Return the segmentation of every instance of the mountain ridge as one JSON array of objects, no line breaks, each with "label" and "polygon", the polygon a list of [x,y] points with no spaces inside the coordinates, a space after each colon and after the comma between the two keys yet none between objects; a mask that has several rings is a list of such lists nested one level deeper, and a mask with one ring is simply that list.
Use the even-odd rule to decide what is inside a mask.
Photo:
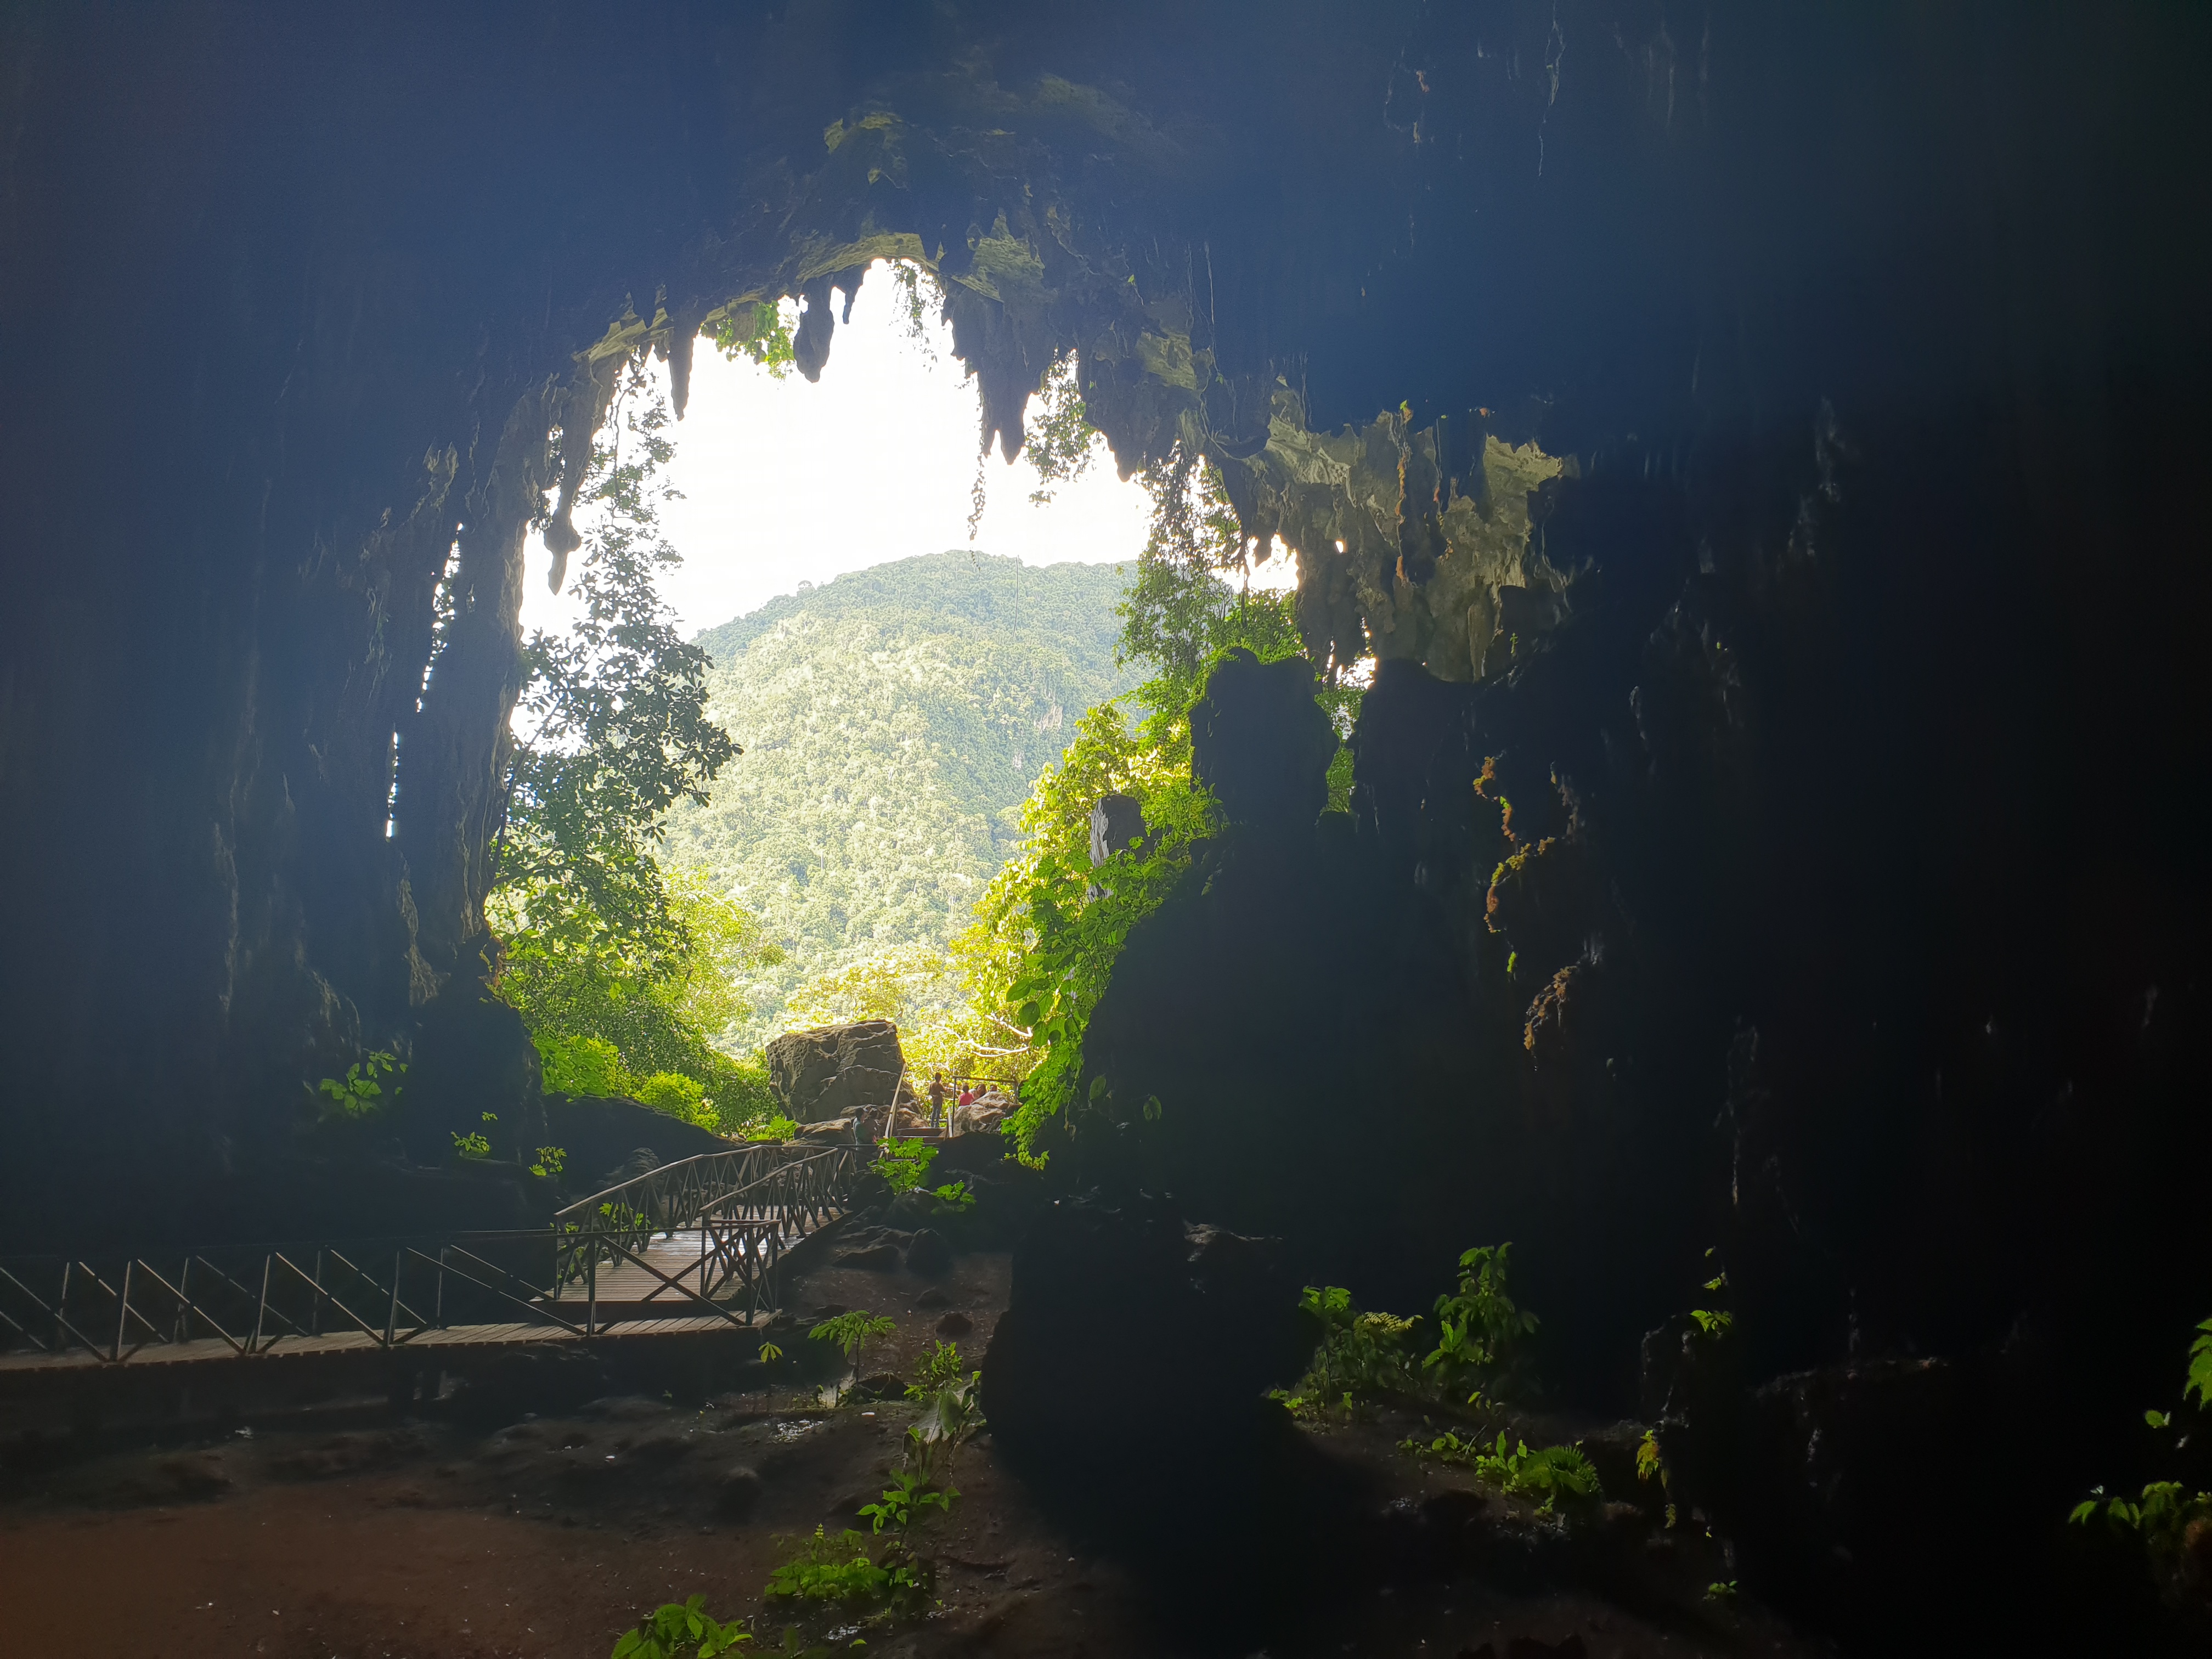
[{"label": "mountain ridge", "polygon": [[967,923],[974,903],[1018,840],[1018,810],[1042,768],[1059,758],[1083,710],[1133,687],[1138,676],[1113,661],[1121,622],[1115,611],[1134,567],[1074,562],[1030,567],[1014,559],[951,549],[848,573],[694,635],[709,656],[709,709],[745,751],[714,785],[708,806],[680,805],[668,819],[664,856],[696,870],[756,915],[787,955],[743,987],[752,1012],[720,1038],[727,1047],[749,1049],[781,1029],[784,1003],[804,982],[890,950],[938,947]]}]

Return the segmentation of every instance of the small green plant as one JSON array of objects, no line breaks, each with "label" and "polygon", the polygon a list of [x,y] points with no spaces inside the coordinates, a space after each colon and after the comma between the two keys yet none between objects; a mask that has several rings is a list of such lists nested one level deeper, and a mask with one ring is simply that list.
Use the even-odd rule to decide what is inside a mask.
[{"label": "small green plant", "polygon": [[976,1201],[975,1194],[969,1190],[964,1182],[957,1181],[934,1188],[933,1194],[939,1212],[959,1213],[973,1208]]},{"label": "small green plant", "polygon": [[895,1194],[920,1189],[938,1150],[917,1138],[903,1140],[886,1137],[880,1144],[876,1167]]},{"label": "small green plant", "polygon": [[[2212,1528],[2212,1492],[2192,1491],[2178,1480],[2146,1483],[2136,1499],[2107,1496],[2101,1485],[2071,1511],[2069,1521],[2086,1527],[2101,1515],[2113,1533],[2134,1535],[2141,1540],[2154,1575],[2163,1586],[2171,1586],[2182,1572],[2184,1553],[2192,1537]],[[2185,1407],[2194,1395],[2199,1411],[2212,1407],[2212,1318],[2197,1325],[2181,1395]],[[2144,1412],[2145,1425],[2155,1432],[2174,1435],[2173,1449],[2178,1452],[2187,1444],[2189,1435],[2176,1421],[2176,1414],[2154,1409]]]},{"label": "small green plant", "polygon": [[[465,1160],[482,1160],[489,1158],[491,1151],[490,1143],[483,1133],[477,1132],[464,1136],[457,1133],[452,1137],[457,1157]],[[481,1121],[487,1124],[497,1123],[496,1114],[487,1111],[481,1114]]]},{"label": "small green plant", "polygon": [[563,1172],[565,1166],[565,1149],[558,1146],[542,1146],[537,1149],[537,1161],[528,1167],[532,1175],[541,1177],[559,1177]]},{"label": "small green plant", "polygon": [[1322,1323],[1322,1341],[1291,1399],[1344,1398],[1348,1409],[1352,1398],[1387,1391],[1412,1392],[1418,1385],[1418,1375],[1405,1343],[1417,1321],[1380,1312],[1361,1312],[1352,1305],[1348,1290],[1342,1286],[1304,1287],[1300,1305]]},{"label": "small green plant", "polygon": [[1663,1488],[1666,1480],[1666,1470],[1655,1429],[1647,1428],[1637,1449],[1636,1460],[1637,1478],[1640,1483],[1647,1483],[1656,1479],[1661,1481]]},{"label": "small green plant", "polygon": [[1735,1580],[1725,1581],[1714,1581],[1708,1585],[1705,1592],[1705,1600],[1721,1604],[1732,1604],[1739,1595],[1739,1582]]},{"label": "small green plant", "polygon": [[1451,1431],[1437,1437],[1425,1445],[1414,1438],[1401,1443],[1401,1449],[1468,1468],[1513,1497],[1540,1500],[1540,1510],[1552,1512],[1561,1499],[1579,1500],[1602,1496],[1597,1474],[1585,1455],[1574,1447],[1560,1446],[1531,1449],[1522,1440],[1509,1447],[1509,1434],[1502,1430],[1490,1444],[1477,1437],[1464,1439]]},{"label": "small green plant", "polygon": [[1515,1369],[1522,1341],[1540,1324],[1535,1314],[1519,1309],[1508,1292],[1510,1243],[1473,1248],[1462,1254],[1457,1292],[1438,1297],[1435,1308],[1439,1330],[1437,1346],[1421,1362],[1443,1389],[1455,1391],[1471,1377],[1494,1381]]},{"label": "small green plant", "polygon": [[642,1621],[639,1629],[626,1633],[615,1644],[610,1659],[712,1659],[754,1639],[734,1623],[720,1624],[703,1611],[705,1596],[695,1595],[684,1602],[665,1604]]},{"label": "small green plant", "polygon": [[[326,1118],[358,1121],[378,1115],[386,1104],[384,1082],[404,1077],[407,1068],[387,1052],[375,1051],[349,1067],[344,1079],[325,1078],[317,1085],[317,1091],[326,1099],[322,1111]],[[396,1101],[401,1085],[395,1079],[392,1091]]]},{"label": "small green plant", "polygon": [[870,1556],[866,1537],[848,1529],[832,1540],[818,1525],[811,1538],[776,1540],[787,1553],[771,1571],[765,1593],[769,1599],[842,1603],[919,1594],[927,1589],[921,1574],[894,1542],[880,1561]]},{"label": "small green plant", "polygon": [[784,1356],[784,1351],[772,1341],[764,1339],[759,1345],[757,1353],[758,1359],[764,1364],[772,1364],[781,1360]]},{"label": "small green plant", "polygon": [[939,1340],[917,1363],[915,1381],[906,1387],[906,1399],[919,1403],[927,1403],[943,1389],[980,1377],[980,1372],[968,1372],[957,1343]]},{"label": "small green plant", "polygon": [[[964,1380],[938,1387],[907,1435],[906,1460],[910,1469],[928,1481],[943,1486],[963,1444],[986,1424],[980,1405],[980,1372]],[[945,1487],[948,1498],[958,1494],[948,1486]]]},{"label": "small green plant", "polygon": [[869,1342],[896,1333],[896,1321],[888,1316],[874,1316],[855,1309],[816,1325],[809,1333],[811,1339],[831,1343],[837,1347],[848,1364],[852,1364],[855,1381],[859,1375],[858,1358]]},{"label": "small green plant", "polygon": [[893,1484],[884,1491],[878,1502],[862,1506],[858,1513],[872,1520],[873,1531],[879,1535],[888,1525],[903,1531],[917,1511],[933,1506],[949,1514],[953,1500],[958,1496],[957,1491],[935,1489],[926,1478],[907,1469],[893,1473]]}]

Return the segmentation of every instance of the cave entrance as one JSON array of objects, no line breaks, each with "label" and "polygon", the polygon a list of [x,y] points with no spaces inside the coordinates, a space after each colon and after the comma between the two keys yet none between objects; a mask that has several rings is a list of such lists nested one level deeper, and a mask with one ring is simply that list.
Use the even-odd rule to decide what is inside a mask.
[{"label": "cave entrance", "polygon": [[[1085,428],[1082,448],[1054,453],[1040,473],[1036,435],[1012,465],[979,456],[977,383],[957,360],[928,276],[901,281],[890,262],[877,260],[848,306],[838,305],[830,362],[811,384],[789,362],[763,364],[714,349],[711,331],[697,342],[683,418],[665,428],[676,452],[660,477],[679,494],[660,509],[662,533],[684,562],[662,574],[659,588],[688,636],[755,611],[771,598],[892,560],[963,547],[1033,565],[1133,560],[1144,545],[1150,505],[1138,481],[1120,479],[1103,438]],[[523,630],[567,629],[576,616],[572,586],[554,593],[545,580],[552,556],[533,538],[522,616]],[[667,364],[647,363],[646,398],[669,398]],[[1054,392],[1032,398],[1030,432],[1040,434]],[[782,301],[782,328],[795,332],[803,316],[799,301]],[[618,405],[600,440],[608,442],[629,410]]]}]

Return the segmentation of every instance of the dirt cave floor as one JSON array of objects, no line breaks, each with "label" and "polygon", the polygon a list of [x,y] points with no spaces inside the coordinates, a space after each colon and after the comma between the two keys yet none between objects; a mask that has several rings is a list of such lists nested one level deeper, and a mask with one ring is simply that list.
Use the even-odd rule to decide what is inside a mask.
[{"label": "dirt cave floor", "polygon": [[[72,1652],[110,1646],[173,1659],[602,1659],[643,1612],[697,1594],[719,1618],[754,1617],[759,1650],[780,1651],[795,1625],[806,1640],[877,1655],[1156,1656],[1261,1652],[1219,1632],[1237,1627],[1237,1582],[1204,1589],[1225,1613],[1197,1638],[1135,1572],[1073,1542],[1000,1458],[988,1430],[961,1454],[952,1513],[921,1523],[914,1547],[936,1565],[933,1604],[923,1618],[884,1626],[827,1609],[792,1612],[763,1601],[781,1538],[854,1526],[895,1464],[914,1407],[894,1399],[820,1409],[799,1394],[724,1394],[689,1407],[666,1395],[616,1395],[484,1431],[428,1404],[400,1419],[381,1400],[136,1436],[113,1430],[60,1457],[15,1458],[0,1480],[0,1594],[11,1652]],[[1358,1461],[1408,1522],[1484,1528],[1474,1570],[1415,1571],[1317,1593],[1311,1619],[1254,1618],[1267,1653],[1498,1659],[1816,1653],[1753,1607],[1704,1595],[1726,1565],[1710,1547],[1617,1504],[1590,1525],[1620,1540],[1604,1590],[1480,1570],[1498,1552],[1540,1554],[1560,1523],[1396,1449],[1419,1422],[1383,1413],[1374,1420],[1316,1430],[1331,1456]],[[823,1267],[791,1288],[798,1341],[817,1310],[859,1308],[893,1316],[898,1332],[867,1353],[866,1370],[905,1374],[944,1328],[978,1359],[1005,1305],[1010,1266],[1005,1255],[974,1255],[935,1283],[900,1273]],[[1269,1523],[1223,1493],[1218,1526],[1249,1535]],[[25,1437],[0,1400],[0,1444]]]}]

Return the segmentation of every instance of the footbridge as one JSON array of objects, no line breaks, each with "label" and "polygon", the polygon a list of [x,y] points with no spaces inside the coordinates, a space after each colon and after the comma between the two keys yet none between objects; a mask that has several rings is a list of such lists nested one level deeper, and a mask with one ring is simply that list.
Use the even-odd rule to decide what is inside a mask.
[{"label": "footbridge", "polygon": [[563,1207],[550,1228],[179,1249],[155,1255],[0,1257],[0,1373],[247,1358],[271,1354],[468,1347],[757,1328],[777,1305],[782,1272],[792,1252],[847,1214],[873,1148],[796,1144],[738,1147],[666,1164]]}]

